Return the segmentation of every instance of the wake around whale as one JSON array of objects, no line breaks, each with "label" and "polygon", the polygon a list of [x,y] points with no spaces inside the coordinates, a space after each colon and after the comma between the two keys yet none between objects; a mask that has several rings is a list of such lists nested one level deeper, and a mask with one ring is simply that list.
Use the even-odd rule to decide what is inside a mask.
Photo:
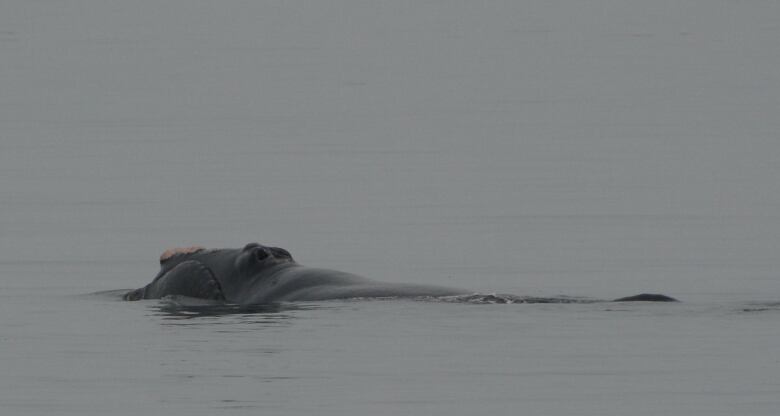
[{"label": "wake around whale", "polygon": [[[488,301],[492,298],[503,300],[489,303],[569,303],[578,301],[571,298],[526,298],[508,295],[478,295],[466,290],[427,285],[378,282],[358,275],[340,271],[308,267],[298,264],[286,249],[251,243],[240,249],[208,249],[201,247],[178,248],[166,250],[160,257],[161,270],[149,285],[129,292],[122,297],[126,300],[158,299],[170,296],[180,296],[241,305],[260,305],[280,302],[313,301],[356,298],[445,298],[450,297],[468,299],[474,296],[481,296]],[[674,298],[658,294],[642,294],[613,300],[619,302],[641,301],[674,302]]]}]

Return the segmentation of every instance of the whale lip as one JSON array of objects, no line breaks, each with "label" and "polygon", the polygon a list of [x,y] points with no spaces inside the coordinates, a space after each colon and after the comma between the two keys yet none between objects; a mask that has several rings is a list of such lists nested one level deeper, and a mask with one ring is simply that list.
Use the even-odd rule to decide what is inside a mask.
[{"label": "whale lip", "polygon": [[209,280],[206,284],[211,286],[213,285],[219,296],[215,299],[221,300],[225,300],[226,298],[225,294],[219,279],[214,271],[208,266],[200,261],[196,261],[197,265],[209,275]]},{"label": "whale lip", "polygon": [[[214,300],[225,300],[226,298],[222,284],[213,269],[201,261],[192,259],[181,262],[172,267],[165,268],[153,279],[151,283],[141,288],[133,290],[124,294],[122,299],[130,301],[152,298],[160,298],[166,294],[159,293],[160,288],[155,285],[173,273],[181,274],[183,271],[185,280],[184,287],[179,285],[183,282],[179,279],[173,281],[175,292],[169,293],[179,295]],[[162,283],[163,287],[172,283],[168,281]]]}]

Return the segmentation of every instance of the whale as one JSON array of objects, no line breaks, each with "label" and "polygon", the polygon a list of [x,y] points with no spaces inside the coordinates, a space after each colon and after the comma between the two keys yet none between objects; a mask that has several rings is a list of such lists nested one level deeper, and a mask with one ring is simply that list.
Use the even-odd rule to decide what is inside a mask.
[{"label": "whale", "polygon": [[[123,299],[131,301],[179,296],[240,305],[261,305],[282,302],[315,301],[360,298],[436,298],[474,295],[473,291],[439,286],[409,283],[396,283],[380,282],[355,274],[329,269],[309,267],[299,264],[285,248],[250,243],[241,248],[209,249],[199,246],[174,248],[164,251],[160,257],[160,271],[149,284],[124,294]],[[644,293],[613,300],[620,302],[671,302],[677,300],[664,295]],[[552,297],[545,302],[553,302]],[[567,297],[566,303],[572,301]]]},{"label": "whale", "polygon": [[304,266],[296,262],[288,251],[282,248],[250,243],[240,249],[208,249],[196,246],[166,250],[160,257],[160,271],[150,284],[124,294],[124,300],[157,299],[172,295],[222,301],[237,304],[265,304],[277,302],[314,301],[334,299],[391,297],[450,296],[471,293],[464,290],[428,285],[378,282],[355,274],[334,270]]}]

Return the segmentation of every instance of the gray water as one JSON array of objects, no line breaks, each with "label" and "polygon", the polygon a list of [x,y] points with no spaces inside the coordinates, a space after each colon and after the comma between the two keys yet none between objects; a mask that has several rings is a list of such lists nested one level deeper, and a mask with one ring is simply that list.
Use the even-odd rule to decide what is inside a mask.
[{"label": "gray water", "polygon": [[[450,1],[5,1],[0,6],[0,412],[11,415],[205,414],[458,415],[501,413],[541,415],[775,415],[780,407],[780,280],[780,118],[780,3],[772,1],[679,0]],[[171,246],[239,247],[251,241],[285,247],[303,264],[343,270],[386,281],[415,282],[529,296],[580,296],[607,299],[643,292],[662,292],[683,300],[678,304],[479,305],[394,300],[305,303],[276,309],[219,314],[178,313],[157,301],[125,302],[94,292],[139,287],[155,276],[159,253]]]}]

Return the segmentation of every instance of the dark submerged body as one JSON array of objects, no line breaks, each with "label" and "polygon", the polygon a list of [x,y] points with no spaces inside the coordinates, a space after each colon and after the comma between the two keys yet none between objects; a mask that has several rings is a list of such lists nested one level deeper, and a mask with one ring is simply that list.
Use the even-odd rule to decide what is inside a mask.
[{"label": "dark submerged body", "polygon": [[[377,282],[354,274],[334,270],[305,267],[295,262],[286,250],[276,247],[268,247],[252,242],[241,249],[198,250],[163,256],[161,260],[161,270],[152,282],[145,287],[131,291],[124,295],[124,300],[156,299],[173,295],[185,296],[243,305],[260,305],[278,302],[307,301],[354,298],[403,297],[439,297],[473,294],[468,291],[436,286]],[[643,294],[615,300],[620,301],[676,301],[664,295]]]}]

